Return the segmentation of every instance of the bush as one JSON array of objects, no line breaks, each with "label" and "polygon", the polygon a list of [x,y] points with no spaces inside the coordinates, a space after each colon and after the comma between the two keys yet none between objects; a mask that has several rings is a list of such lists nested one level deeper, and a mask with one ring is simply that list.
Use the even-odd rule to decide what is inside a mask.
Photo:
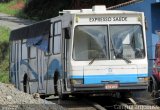
[{"label": "bush", "polygon": [[24,10],[24,13],[31,18],[36,20],[40,20],[50,18],[58,15],[60,13],[58,12],[68,8],[71,2],[71,0],[57,0],[59,1],[55,0],[30,0],[30,1],[26,3]]},{"label": "bush", "polygon": [[8,71],[2,72],[1,70],[0,72],[0,82],[5,83],[9,83],[9,78]]},{"label": "bush", "polygon": [[0,82],[8,83],[9,81],[9,77],[7,76],[9,76],[8,72],[9,74],[9,41],[8,39],[10,31],[8,28],[0,26],[0,38],[1,36],[0,43]]}]

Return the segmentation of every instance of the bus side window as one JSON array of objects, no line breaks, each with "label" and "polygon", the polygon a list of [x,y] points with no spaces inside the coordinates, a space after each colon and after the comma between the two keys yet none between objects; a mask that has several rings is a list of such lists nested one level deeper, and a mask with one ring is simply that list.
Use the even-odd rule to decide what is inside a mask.
[{"label": "bus side window", "polygon": [[53,39],[52,41],[53,37],[49,36],[48,41],[48,52],[45,52],[45,56],[49,56],[52,55],[52,46],[53,44],[52,43]]},{"label": "bus side window", "polygon": [[49,37],[49,53],[52,53],[52,47],[53,43],[52,40],[53,42],[53,37]]},{"label": "bus side window", "polygon": [[22,43],[22,59],[27,59],[28,57],[27,58],[28,50],[26,44],[27,43]]},{"label": "bus side window", "polygon": [[15,43],[13,41],[11,44],[11,62],[14,62],[15,56]]},{"label": "bus side window", "polygon": [[61,27],[61,21],[57,21],[59,22],[55,22],[53,25],[53,51],[52,49],[53,54],[59,54],[60,53],[60,49],[61,45],[60,47],[61,41],[61,35],[62,31],[61,33],[62,27],[61,29],[62,25]]},{"label": "bus side window", "polygon": [[31,59],[36,58],[36,47],[32,46],[29,48],[29,58]]}]

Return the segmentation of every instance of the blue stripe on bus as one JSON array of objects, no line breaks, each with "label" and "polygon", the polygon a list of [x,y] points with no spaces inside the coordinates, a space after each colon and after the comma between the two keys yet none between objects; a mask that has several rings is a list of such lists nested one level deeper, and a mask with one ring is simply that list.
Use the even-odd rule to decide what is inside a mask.
[{"label": "blue stripe on bus", "polygon": [[[138,82],[138,78],[136,77],[146,77],[149,75],[147,74],[124,74],[118,75],[120,74],[115,75],[115,74],[113,75],[88,75],[84,76],[84,80],[84,84],[98,84],[103,82],[101,81],[119,81],[121,83],[134,83]],[[81,78],[79,79],[83,78],[83,76],[73,76],[71,77],[77,79]]]},{"label": "blue stripe on bus", "polygon": [[[62,68],[62,66],[58,60],[56,59],[54,59],[54,61],[53,59],[49,65],[47,73],[42,74],[44,75],[44,79],[47,78],[53,78],[54,72],[56,71],[61,72]],[[35,79],[38,79],[38,73],[36,71],[38,70],[35,70],[31,67],[29,63],[24,60],[21,60],[21,65],[25,65],[30,71],[32,75],[33,75]],[[47,75],[48,73],[48,77]]]},{"label": "blue stripe on bus", "polygon": [[[62,75],[61,73],[62,71],[62,66],[60,62],[56,59],[52,60],[49,66],[47,71],[48,75],[48,78],[53,78],[55,71],[60,72],[60,75]],[[47,73],[45,77],[44,75],[45,79],[47,77]],[[60,77],[61,77],[62,76],[60,76]]]},{"label": "blue stripe on bus", "polygon": [[38,75],[34,70],[29,64],[29,63],[24,60],[21,60],[20,64],[23,65],[27,66],[28,70],[30,70],[30,71],[36,80],[37,78],[38,80]]},{"label": "blue stripe on bus", "polygon": [[72,79],[82,79],[84,77],[82,76],[71,76]]}]

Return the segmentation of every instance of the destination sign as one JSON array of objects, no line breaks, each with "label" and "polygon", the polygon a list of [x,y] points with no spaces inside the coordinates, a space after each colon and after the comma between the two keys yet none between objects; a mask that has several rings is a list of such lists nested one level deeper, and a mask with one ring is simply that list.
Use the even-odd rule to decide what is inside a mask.
[{"label": "destination sign", "polygon": [[124,14],[120,15],[115,15],[116,14],[112,15],[84,15],[86,16],[82,15],[76,16],[76,20],[75,18],[76,23],[80,23],[84,24],[85,22],[85,24],[89,23],[89,24],[104,23],[112,23],[110,24],[119,23],[133,23],[140,22],[142,21],[142,17],[138,15],[133,15],[135,14],[131,15],[133,14],[127,15],[122,15]]},{"label": "destination sign", "polygon": [[127,21],[128,18],[126,17],[90,17],[89,20],[89,22],[105,22],[118,21]]}]

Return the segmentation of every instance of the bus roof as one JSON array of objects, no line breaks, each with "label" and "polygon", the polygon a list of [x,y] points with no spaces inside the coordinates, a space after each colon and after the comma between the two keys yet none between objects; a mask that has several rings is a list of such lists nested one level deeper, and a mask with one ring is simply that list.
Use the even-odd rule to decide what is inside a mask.
[{"label": "bus roof", "polygon": [[49,33],[50,29],[50,19],[49,19],[42,21],[25,27],[24,27],[11,31],[10,38],[8,38],[12,41],[13,40],[19,40],[31,38],[36,37],[40,35],[42,35],[48,33]]}]

